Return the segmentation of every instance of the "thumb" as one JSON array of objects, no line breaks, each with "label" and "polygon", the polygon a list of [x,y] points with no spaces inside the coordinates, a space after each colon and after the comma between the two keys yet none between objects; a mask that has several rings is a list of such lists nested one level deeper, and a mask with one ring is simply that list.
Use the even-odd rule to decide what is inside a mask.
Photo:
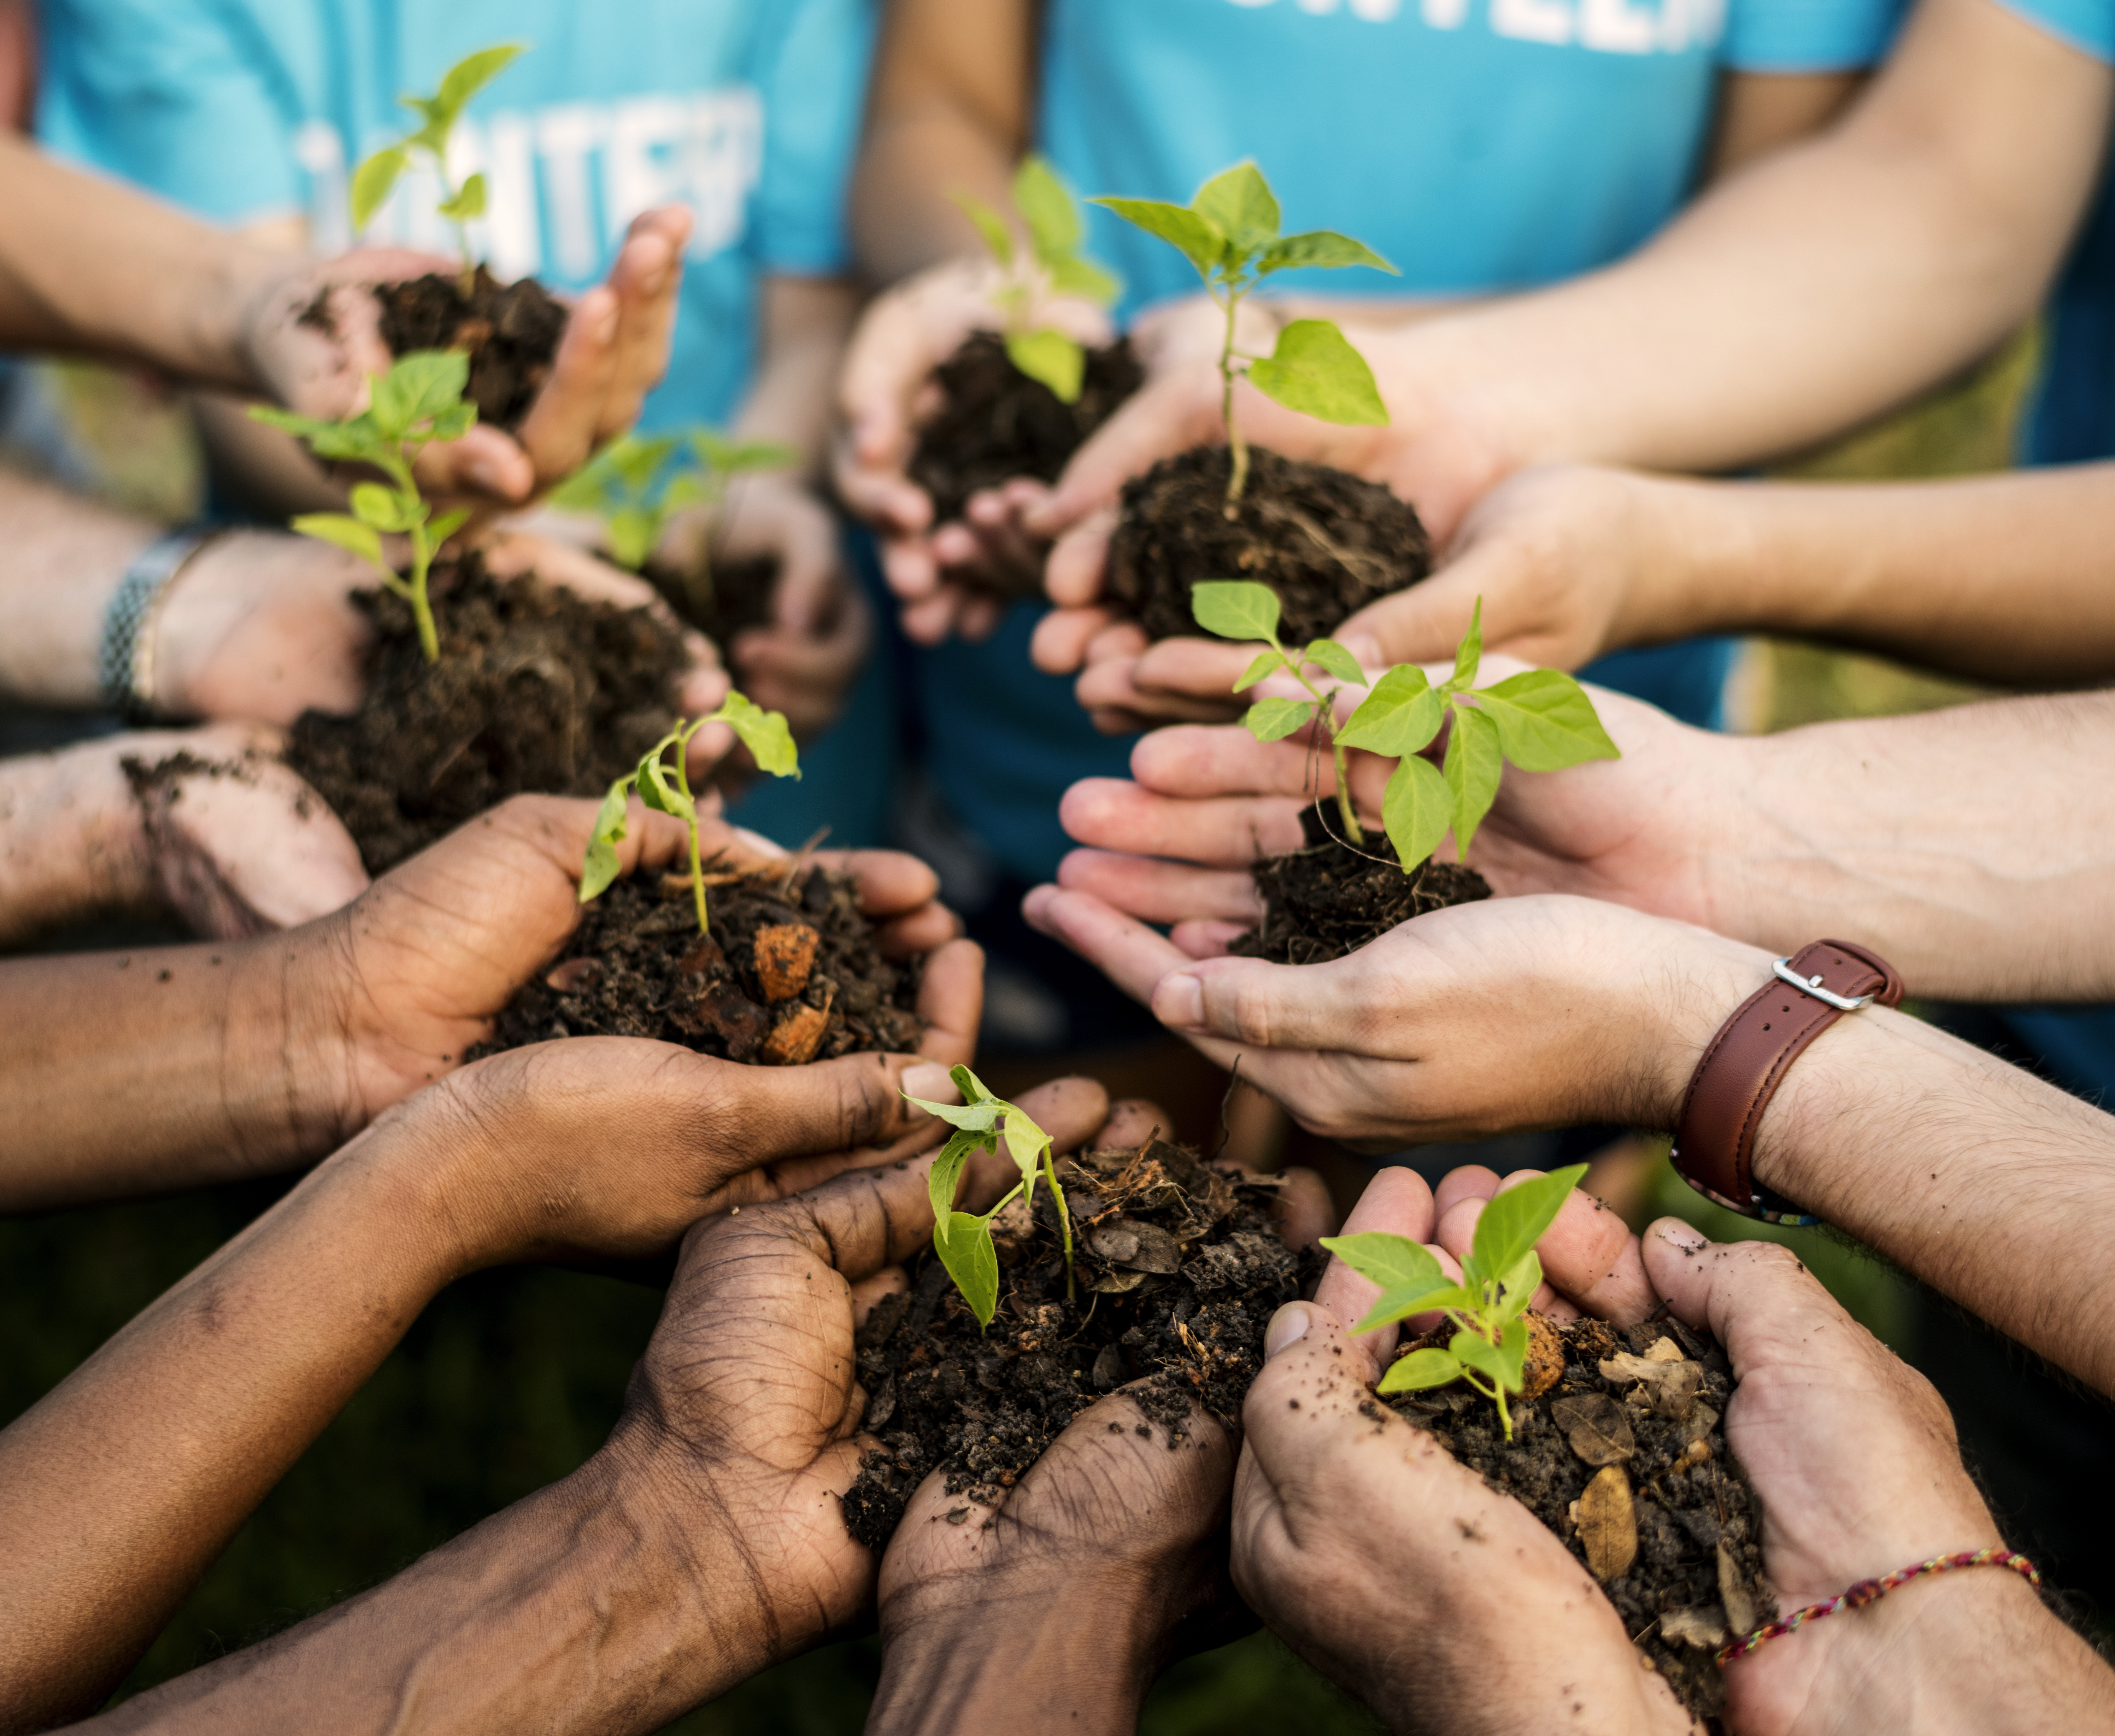
[{"label": "thumb", "polygon": [[1361,1018],[1357,997],[1348,994],[1335,962],[1290,967],[1255,959],[1224,958],[1204,961],[1166,975],[1154,988],[1151,1003],[1156,1019],[1186,1036],[1217,1036],[1257,1048],[1305,1051],[1361,1049],[1356,1029]]},{"label": "thumb", "polygon": [[1653,1288],[1688,1325],[1709,1330],[1727,1348],[1737,1379],[1759,1362],[1776,1360],[1782,1352],[1788,1360],[1811,1360],[1816,1350],[1837,1339],[1846,1348],[1865,1334],[1788,1247],[1761,1241],[1716,1244],[1681,1219],[1667,1217],[1653,1223],[1640,1238],[1643,1263]]},{"label": "thumb", "polygon": [[1448,661],[1467,631],[1480,596],[1484,602],[1483,627],[1486,645],[1496,650],[1498,642],[1497,622],[1503,622],[1503,576],[1480,549],[1420,583],[1369,604],[1347,619],[1334,635],[1367,668]]},{"label": "thumb", "polygon": [[758,1165],[824,1155],[873,1155],[913,1138],[935,1141],[946,1132],[945,1124],[905,1100],[906,1074],[921,1071],[914,1094],[945,1101],[954,1096],[943,1072],[937,1080],[924,1076],[931,1065],[909,1056],[865,1054],[790,1067],[742,1066],[713,1073],[715,1095],[734,1100],[719,1121],[741,1129],[745,1155]]}]

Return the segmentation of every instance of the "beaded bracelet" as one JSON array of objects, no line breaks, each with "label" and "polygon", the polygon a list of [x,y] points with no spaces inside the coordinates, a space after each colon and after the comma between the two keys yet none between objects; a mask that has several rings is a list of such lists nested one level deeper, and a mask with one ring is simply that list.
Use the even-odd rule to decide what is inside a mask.
[{"label": "beaded bracelet", "polygon": [[1988,1565],[2003,1566],[2021,1574],[2039,1590],[2041,1576],[2027,1557],[1998,1546],[1927,1559],[1879,1578],[1859,1581],[1836,1596],[1800,1610],[1723,1647],[1715,1655],[1715,1662],[1723,1666],[1732,1659],[1746,1656],[1772,1639],[1795,1632],[1806,1623],[1846,1608],[1863,1607],[1915,1578],[1952,1569]]}]

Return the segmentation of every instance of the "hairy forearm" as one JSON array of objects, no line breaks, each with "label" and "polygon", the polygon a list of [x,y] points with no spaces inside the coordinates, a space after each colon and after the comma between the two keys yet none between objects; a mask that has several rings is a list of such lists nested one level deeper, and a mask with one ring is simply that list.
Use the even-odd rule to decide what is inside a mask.
[{"label": "hairy forearm", "polygon": [[130,562],[157,535],[156,527],[145,521],[0,468],[0,529],[3,529],[9,558],[0,565],[0,695],[33,706],[88,709],[101,701],[98,657],[102,619]]},{"label": "hairy forearm", "polygon": [[2098,175],[2108,109],[2109,71],[1989,0],[1925,0],[1881,77],[1842,122],[1814,142],[1789,149],[1717,188],[1633,259],[1561,287],[1422,328],[1369,353],[1385,390],[1400,375],[1406,404],[1435,393],[1521,464],[1554,458],[1594,458],[1677,469],[1723,468],[1814,442],[1888,408],[1984,354],[2033,313]]},{"label": "hairy forearm", "polygon": [[0,336],[10,347],[83,351],[140,361],[198,382],[249,391],[259,384],[242,340],[245,315],[286,266],[114,181],[70,171],[16,137],[0,138],[0,174],[10,192],[0,217]]},{"label": "hairy forearm", "polygon": [[0,1729],[29,1729],[93,1709],[143,1652],[182,1597],[253,1509],[363,1382],[461,1261],[446,1215],[419,1184],[403,1180],[440,1166],[417,1117],[402,1114],[365,1135],[157,1302],[0,1437]]},{"label": "hairy forearm", "polygon": [[1913,994],[1981,1002],[2094,1000],[2115,994],[2115,796],[2103,773],[2115,733],[2115,695],[2005,700],[1906,718],[1825,724],[1723,747],[1714,754],[1718,795],[1699,792],[1699,811],[1710,813],[1698,852],[1706,886],[1704,920],[1721,932],[1783,952],[1824,933],[1871,944],[1901,969]]}]

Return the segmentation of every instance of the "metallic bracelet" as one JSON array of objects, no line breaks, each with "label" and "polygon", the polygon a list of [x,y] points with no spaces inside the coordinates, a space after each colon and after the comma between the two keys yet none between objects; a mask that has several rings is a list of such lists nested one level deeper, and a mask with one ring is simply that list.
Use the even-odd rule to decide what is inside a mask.
[{"label": "metallic bracelet", "polygon": [[160,537],[133,558],[105,611],[99,647],[99,676],[104,700],[129,723],[145,723],[154,716],[155,681],[154,627],[171,585],[195,557],[220,533],[188,527]]}]

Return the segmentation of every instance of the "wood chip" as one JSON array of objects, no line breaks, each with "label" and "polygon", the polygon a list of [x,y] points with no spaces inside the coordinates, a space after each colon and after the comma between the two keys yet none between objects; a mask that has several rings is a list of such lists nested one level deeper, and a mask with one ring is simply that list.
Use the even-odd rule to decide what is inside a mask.
[{"label": "wood chip", "polygon": [[1603,1582],[1626,1573],[1636,1558],[1638,1541],[1631,1485],[1621,1465],[1609,1464],[1596,1472],[1576,1503],[1577,1524],[1590,1570]]},{"label": "wood chip", "polygon": [[1602,1467],[1625,1463],[1636,1454],[1635,1435],[1625,1408],[1605,1393],[1558,1398],[1552,1403],[1550,1414],[1558,1427],[1564,1431],[1573,1452],[1588,1465]]},{"label": "wood chip", "polygon": [[764,1045],[759,1058],[767,1065],[800,1065],[812,1061],[829,1026],[828,998],[822,1008],[798,1005],[779,1020]]},{"label": "wood chip", "polygon": [[1744,1577],[1731,1546],[1723,1537],[1717,1545],[1718,1583],[1728,1625],[1734,1636],[1745,1636],[1754,1632],[1758,1624],[1756,1611]]},{"label": "wood chip", "polygon": [[816,929],[804,924],[778,924],[759,928],[754,939],[754,955],[756,974],[768,1003],[778,1003],[795,999],[807,985],[821,937]]},{"label": "wood chip", "polygon": [[1663,1612],[1659,1621],[1659,1632],[1668,1641],[1701,1650],[1714,1649],[1727,1642],[1727,1627],[1720,1610],[1714,1605],[1698,1608],[1681,1608]]},{"label": "wood chip", "polygon": [[1684,1360],[1683,1353],[1671,1338],[1662,1336],[1645,1353],[1645,1360],[1657,1362],[1678,1362]]},{"label": "wood chip", "polygon": [[1564,1345],[1553,1322],[1536,1311],[1530,1311],[1524,1316],[1529,1330],[1529,1343],[1523,1370],[1522,1400],[1532,1400],[1554,1386],[1562,1375],[1566,1361]]}]

